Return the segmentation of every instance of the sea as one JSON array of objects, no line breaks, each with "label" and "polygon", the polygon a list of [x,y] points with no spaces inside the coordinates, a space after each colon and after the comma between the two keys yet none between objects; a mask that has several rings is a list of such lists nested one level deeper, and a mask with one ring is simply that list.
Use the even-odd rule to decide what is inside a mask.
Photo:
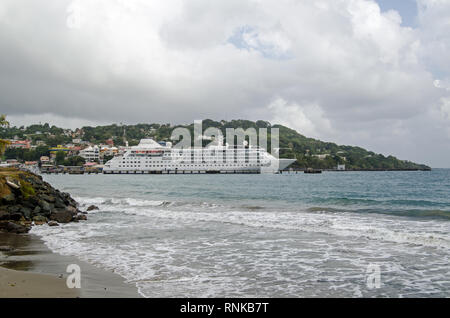
[{"label": "sea", "polygon": [[70,193],[79,203],[81,211],[93,204],[100,210],[90,212],[86,222],[66,224],[58,227],[34,226],[31,232],[41,237],[49,248],[56,253],[73,256],[104,269],[113,271],[138,288],[140,294],[145,297],[245,297],[260,298],[283,297],[450,297],[450,169],[435,169],[431,171],[407,172],[326,172],[322,174],[226,175],[45,175],[44,179],[60,190]]}]

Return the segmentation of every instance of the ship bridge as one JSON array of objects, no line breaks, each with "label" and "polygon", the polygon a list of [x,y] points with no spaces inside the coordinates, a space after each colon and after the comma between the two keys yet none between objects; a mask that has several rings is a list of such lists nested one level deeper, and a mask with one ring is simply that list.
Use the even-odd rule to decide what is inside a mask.
[{"label": "ship bridge", "polygon": [[153,149],[157,148],[159,149],[164,148],[164,147],[152,139],[142,139],[139,144],[136,148],[142,148]]}]

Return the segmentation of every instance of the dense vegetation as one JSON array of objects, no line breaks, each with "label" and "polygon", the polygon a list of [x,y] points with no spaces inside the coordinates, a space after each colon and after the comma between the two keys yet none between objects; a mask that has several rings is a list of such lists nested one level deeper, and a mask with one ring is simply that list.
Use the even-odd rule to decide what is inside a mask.
[{"label": "dense vegetation", "polygon": [[39,160],[41,156],[49,156],[49,147],[47,146],[38,146],[34,149],[30,149],[10,148],[6,149],[4,156],[5,156],[5,159],[17,159],[25,161],[37,161]]},{"label": "dense vegetation", "polygon": [[[2,139],[0,139],[0,156],[3,155],[4,151],[5,151],[7,146],[10,143],[6,140]],[[6,116],[4,115],[0,115],[0,128],[7,128],[9,127],[9,123],[6,119]]]},{"label": "dense vegetation", "polygon": [[[386,156],[369,151],[359,147],[347,146],[340,146],[336,144],[305,137],[294,130],[281,125],[272,125],[265,121],[234,120],[230,121],[215,121],[207,119],[203,121],[203,129],[214,127],[219,128],[225,136],[227,128],[241,128],[245,129],[252,128],[278,128],[280,132],[280,156],[286,158],[296,158],[297,162],[291,167],[296,168],[307,168],[334,169],[339,164],[345,164],[347,169],[362,170],[394,170],[399,169],[403,170],[430,169],[426,166],[408,161],[400,160],[392,156]],[[78,132],[82,140],[98,144],[112,138],[116,145],[124,145],[124,134],[130,145],[135,145],[143,138],[153,138],[159,141],[164,140],[169,142],[173,128],[184,127],[190,130],[193,136],[194,124],[174,126],[167,124],[154,124],[120,125],[112,124],[112,125],[92,127],[84,127]],[[36,141],[41,140],[49,146],[54,146],[71,142],[74,133],[57,127],[45,125],[34,125],[27,127],[5,127],[0,129],[0,138],[12,138],[16,136],[22,139],[27,138]],[[25,151],[21,154],[13,153],[8,150],[5,155],[9,157],[15,156],[29,160],[36,160],[46,149],[38,147],[34,153]],[[270,129],[269,129],[268,139],[270,143]],[[322,158],[316,157],[322,154]]]}]

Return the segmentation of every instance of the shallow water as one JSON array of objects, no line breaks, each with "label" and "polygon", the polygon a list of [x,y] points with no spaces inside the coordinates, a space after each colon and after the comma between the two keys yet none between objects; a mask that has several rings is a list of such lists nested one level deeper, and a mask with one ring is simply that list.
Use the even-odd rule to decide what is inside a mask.
[{"label": "shallow water", "polygon": [[[52,228],[45,226],[32,228],[54,252],[78,257],[95,265],[115,271],[138,286],[141,294],[147,297],[445,297],[450,296],[450,170],[437,169],[431,172],[361,172],[327,173],[320,175],[121,175],[50,175],[45,177],[51,184],[73,195],[84,208],[91,204],[99,205],[100,210],[90,214],[88,221]],[[380,287],[371,289],[367,282],[369,268],[380,268]]]}]

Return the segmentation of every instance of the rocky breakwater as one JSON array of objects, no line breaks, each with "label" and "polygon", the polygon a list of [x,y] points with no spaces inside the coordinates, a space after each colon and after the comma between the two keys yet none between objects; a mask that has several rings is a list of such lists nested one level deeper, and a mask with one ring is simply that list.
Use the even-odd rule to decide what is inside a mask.
[{"label": "rocky breakwater", "polygon": [[68,194],[59,191],[43,180],[41,176],[31,173],[12,168],[0,168],[0,231],[16,233],[27,233],[33,225],[42,225],[47,223],[51,226],[56,226],[60,223],[76,222],[87,219],[86,212],[81,212],[78,208],[77,202]]}]

